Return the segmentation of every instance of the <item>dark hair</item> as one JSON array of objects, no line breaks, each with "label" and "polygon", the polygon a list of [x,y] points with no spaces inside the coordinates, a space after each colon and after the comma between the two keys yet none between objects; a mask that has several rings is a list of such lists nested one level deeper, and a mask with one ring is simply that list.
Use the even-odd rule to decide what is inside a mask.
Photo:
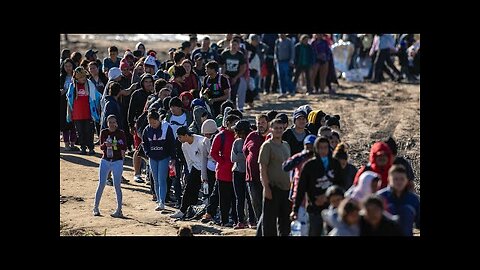
[{"label": "dark hair", "polygon": [[317,136],[318,134],[319,136],[321,132],[327,130],[331,132],[333,130],[329,127],[327,126],[323,126],[319,128]]},{"label": "dark hair", "polygon": [[174,60],[175,64],[179,64],[182,58],[184,58],[186,56],[184,52],[180,51],[176,51],[174,54]]},{"label": "dark hair", "polygon": [[233,109],[231,110],[226,114],[229,115],[235,115],[239,117],[239,119],[243,119],[243,115],[242,112],[237,109]]},{"label": "dark hair", "polygon": [[[318,137],[317,137],[314,143],[314,152],[318,154],[318,147],[320,143],[328,143],[326,144],[330,145],[329,142],[328,138],[324,136],[320,136]],[[330,150],[330,147],[329,148]]]},{"label": "dark hair", "polygon": [[268,123],[269,119],[268,116],[265,114],[259,114],[257,115],[256,116],[256,121],[258,121],[262,118],[266,118],[265,119]]},{"label": "dark hair", "polygon": [[345,190],[341,187],[337,185],[333,185],[328,188],[326,192],[327,199],[330,199],[331,195],[332,196],[338,195],[344,197]]},{"label": "dark hair", "polygon": [[397,173],[402,173],[406,175],[407,175],[407,171],[405,167],[403,165],[399,164],[395,164],[390,168],[388,173],[390,174]]},{"label": "dark hair", "polygon": [[219,69],[219,65],[216,61],[212,60],[213,61],[209,61],[205,66],[206,68],[213,69],[214,69],[217,73]]},{"label": "dark hair", "polygon": [[272,110],[270,111],[266,114],[267,116],[267,121],[270,122],[274,119],[275,119],[278,113],[276,110]]},{"label": "dark hair", "polygon": [[176,78],[184,76],[186,73],[186,71],[184,67],[182,66],[175,66],[174,69],[174,78]]},{"label": "dark hair", "polygon": [[[73,70],[74,70],[76,66],[72,59],[68,58],[67,58],[62,62],[61,66],[61,70],[60,77],[64,76],[63,77],[63,81],[65,81],[65,76],[66,78],[67,74],[64,67],[66,63],[71,63],[72,65],[72,77],[73,75]],[[63,89],[63,85],[62,83],[62,87]]]},{"label": "dark hair", "polygon": [[155,93],[157,93],[166,86],[167,82],[165,79],[161,78],[160,78],[156,80],[154,84]]},{"label": "dark hair", "polygon": [[347,215],[355,211],[360,211],[360,208],[357,201],[351,198],[346,198],[340,202],[338,209],[338,214],[345,223],[346,217]]},{"label": "dark hair", "polygon": [[333,130],[332,131],[331,136],[334,137],[332,136],[336,136],[339,141],[342,141],[340,139],[340,135],[337,131]]},{"label": "dark hair", "polygon": [[191,89],[190,92],[195,100],[195,98],[200,98],[200,90],[198,89]]},{"label": "dark hair", "polygon": [[348,153],[347,149],[346,144],[342,143],[339,143],[336,147],[333,153],[333,157],[337,159],[349,160],[348,159]]},{"label": "dark hair", "polygon": [[83,59],[80,64],[80,66],[82,66],[86,71],[88,68],[88,66],[90,62],[89,60]]},{"label": "dark hair", "polygon": [[109,52],[118,52],[118,48],[115,46],[110,46],[108,49]]},{"label": "dark hair", "polygon": [[170,109],[170,105],[169,104],[171,99],[172,98],[168,96],[166,97],[162,100],[163,105],[163,109],[168,111]]},{"label": "dark hair", "polygon": [[394,156],[397,155],[398,148],[396,143],[394,139],[391,137],[389,137],[385,142],[389,147],[391,151]]},{"label": "dark hair", "polygon": [[231,114],[229,115],[225,118],[225,120],[226,124],[230,124],[237,120],[241,120],[240,119],[237,115]]},{"label": "dark hair", "polygon": [[81,58],[82,58],[82,54],[81,53],[76,51],[77,52],[74,52],[72,53],[70,58],[76,63],[76,62],[80,62]]},{"label": "dark hair", "polygon": [[282,125],[283,128],[284,123],[281,119],[277,118],[276,118],[272,120],[270,124],[272,127],[274,124],[278,124]]},{"label": "dark hair", "polygon": [[109,85],[109,92],[110,96],[117,96],[118,94],[121,90],[121,86],[118,82],[114,82]]},{"label": "dark hair", "polygon": [[189,63],[191,66],[192,68],[194,65],[191,61],[190,59],[184,59],[181,63],[182,66],[184,63]]},{"label": "dark hair", "polygon": [[159,120],[160,116],[158,112],[154,110],[151,110],[148,114],[148,119],[150,119]]},{"label": "dark hair", "polygon": [[187,136],[192,136],[192,132],[187,128],[189,127],[183,126],[182,126],[178,128],[176,134],[177,132],[177,135],[182,136],[189,135]]},{"label": "dark hair", "polygon": [[375,205],[383,210],[384,210],[384,206],[383,201],[381,196],[374,194],[370,194],[364,202],[364,204],[365,208],[368,204],[372,204]]},{"label": "dark hair", "polygon": [[180,236],[193,236],[193,234],[191,226],[187,225],[182,225],[179,229],[177,235]]},{"label": "dark hair", "polygon": [[61,59],[63,60],[70,57],[71,52],[70,49],[66,48],[62,50],[61,55]]},{"label": "dark hair", "polygon": [[234,105],[232,101],[228,100],[224,101],[221,105],[220,109],[222,117],[224,114],[225,110],[227,107],[234,108]]},{"label": "dark hair", "polygon": [[[96,61],[92,61],[88,63],[88,66],[95,65],[98,69],[99,66],[97,62]],[[101,73],[100,71],[99,73]]]}]

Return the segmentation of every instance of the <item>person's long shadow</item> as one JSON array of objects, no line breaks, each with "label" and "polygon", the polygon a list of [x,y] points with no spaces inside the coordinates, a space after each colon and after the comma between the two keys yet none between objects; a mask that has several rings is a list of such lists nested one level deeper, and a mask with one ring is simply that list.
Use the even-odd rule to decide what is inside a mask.
[{"label": "person's long shadow", "polygon": [[129,183],[125,184],[122,184],[122,189],[124,189],[134,191],[141,192],[146,194],[151,195],[149,187],[148,188],[146,187],[142,188],[142,187],[137,185],[133,185]]},{"label": "person's long shadow", "polygon": [[339,99],[349,100],[364,99],[368,101],[375,101],[375,99],[372,99],[363,95],[359,94],[343,93],[338,93],[338,92],[332,95],[329,95],[328,99],[334,99],[341,100]]},{"label": "person's long shadow", "polygon": [[194,234],[201,234],[206,232],[212,234],[219,235],[223,232],[222,231],[216,228],[203,225],[199,224],[194,224],[196,225],[191,225],[193,235]]},{"label": "person's long shadow", "polygon": [[80,156],[74,155],[69,155],[64,153],[60,153],[60,159],[62,159],[69,162],[85,166],[94,167],[99,167],[99,163],[91,161]]}]

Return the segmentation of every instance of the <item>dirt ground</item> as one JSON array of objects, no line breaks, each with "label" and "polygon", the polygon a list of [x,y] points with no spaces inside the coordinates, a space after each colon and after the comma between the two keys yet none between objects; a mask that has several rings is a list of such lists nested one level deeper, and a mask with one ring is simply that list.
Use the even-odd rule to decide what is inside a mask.
[{"label": "dirt ground", "polygon": [[[416,176],[415,191],[420,195],[420,85],[386,82],[380,84],[360,83],[351,83],[339,79],[340,84],[336,95],[331,96],[327,94],[306,96],[301,94],[285,99],[277,99],[277,94],[264,95],[260,94],[260,100],[255,101],[255,109],[246,111],[246,115],[250,120],[258,113],[266,112],[273,109],[291,115],[294,109],[307,103],[315,110],[319,109],[330,114],[339,114],[341,118],[341,139],[350,145],[350,162],[358,167],[367,162],[370,147],[374,142],[393,136],[397,141],[399,153],[410,161]],[[132,160],[126,157],[123,176],[131,181],[127,184],[122,184],[124,220],[112,218],[109,214],[114,211],[116,202],[114,188],[106,185],[100,205],[101,217],[94,217],[92,213],[93,202],[98,180],[98,169],[101,150],[96,146],[96,156],[84,156],[64,151],[63,142],[60,142],[60,235],[98,235],[117,236],[140,235],[171,236],[176,235],[178,228],[183,224],[190,224],[195,235],[255,236],[255,230],[251,229],[236,230],[197,222],[174,221],[164,214],[154,211],[155,205],[149,193],[149,186],[133,182],[133,173]],[[172,44],[162,44],[168,49]],[[154,48],[159,52],[160,46]],[[167,207],[173,211],[177,209]],[[102,47],[96,44],[96,48]]]}]

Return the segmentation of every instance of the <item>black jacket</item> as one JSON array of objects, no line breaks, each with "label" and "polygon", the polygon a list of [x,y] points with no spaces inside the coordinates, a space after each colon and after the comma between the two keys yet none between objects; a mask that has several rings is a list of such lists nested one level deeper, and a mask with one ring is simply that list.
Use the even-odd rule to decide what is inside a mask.
[{"label": "black jacket", "polygon": [[385,216],[383,216],[378,227],[374,228],[365,220],[364,216],[361,216],[360,223],[360,236],[403,236],[403,234],[399,226],[396,222]]},{"label": "black jacket", "polygon": [[343,177],[341,171],[341,166],[338,160],[334,159],[329,155],[329,170],[326,171],[319,155],[314,158],[306,162],[302,170],[298,184],[297,194],[293,208],[294,212],[297,212],[304,198],[306,192],[308,195],[308,199],[307,212],[320,214],[323,209],[328,208],[328,203],[321,206],[315,205],[315,199],[317,196],[325,193],[328,187],[335,185],[343,186]]},{"label": "black jacket", "polygon": [[137,119],[142,113],[148,97],[150,93],[141,88],[132,93],[128,110],[128,123],[130,127],[134,126]]},{"label": "black jacket", "polygon": [[110,96],[106,96],[106,102],[104,110],[101,115],[101,120],[100,124],[102,129],[108,128],[107,125],[107,117],[112,114],[116,116],[117,120],[118,128],[123,130],[124,129],[123,124],[123,118],[121,113],[121,109],[120,105],[114,97]]},{"label": "black jacket", "polygon": [[[283,133],[282,138],[282,140],[286,141],[289,145],[291,150],[291,154],[292,156],[297,153],[301,152],[304,148],[303,141],[298,141],[293,133],[295,128],[291,127],[293,128],[289,128]],[[306,133],[305,137],[312,133],[306,128],[304,129]]]}]

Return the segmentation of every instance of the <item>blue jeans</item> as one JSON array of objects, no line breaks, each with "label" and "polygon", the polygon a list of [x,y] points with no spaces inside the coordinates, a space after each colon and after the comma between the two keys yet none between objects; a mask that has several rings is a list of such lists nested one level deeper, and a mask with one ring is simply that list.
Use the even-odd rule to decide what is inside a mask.
[{"label": "blue jeans", "polygon": [[287,89],[291,94],[295,94],[295,90],[293,86],[291,73],[289,63],[288,61],[278,61],[278,65],[277,67],[279,76],[281,93],[286,95]]},{"label": "blue jeans", "polygon": [[165,201],[167,190],[167,185],[166,181],[167,173],[169,169],[169,162],[170,158],[168,157],[161,160],[156,160],[151,158],[149,159],[150,167],[152,171],[153,180],[154,180],[155,191],[157,198],[157,203],[165,203]]},{"label": "blue jeans", "polygon": [[123,169],[123,160],[109,161],[105,159],[101,159],[99,169],[99,183],[96,190],[94,206],[96,208],[98,207],[101,199],[106,182],[107,176],[110,171],[112,171],[114,185],[116,194],[117,202],[117,210],[122,210],[122,197],[121,184]]}]

